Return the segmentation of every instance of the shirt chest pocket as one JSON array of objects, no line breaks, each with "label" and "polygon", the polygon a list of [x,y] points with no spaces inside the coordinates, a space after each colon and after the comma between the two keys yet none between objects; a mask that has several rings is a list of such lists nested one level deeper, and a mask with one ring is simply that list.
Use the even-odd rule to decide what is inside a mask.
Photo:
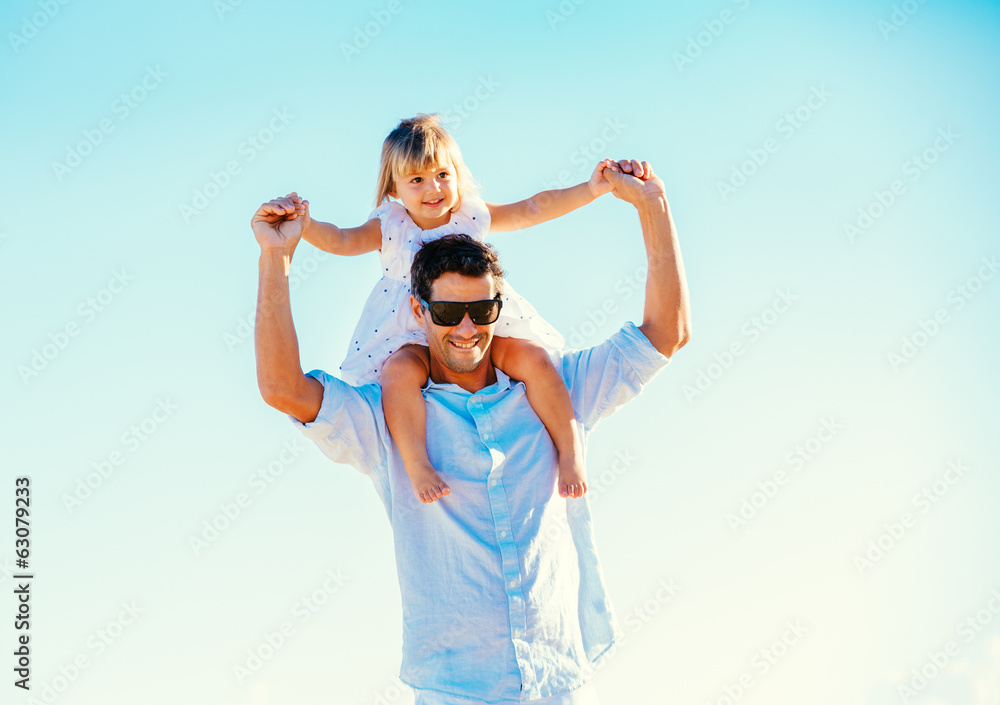
[{"label": "shirt chest pocket", "polygon": [[446,482],[456,481],[485,484],[493,465],[496,445],[483,438],[471,417],[462,417],[449,412],[435,409],[433,405],[428,404],[428,425],[427,442],[428,454],[431,462]]}]

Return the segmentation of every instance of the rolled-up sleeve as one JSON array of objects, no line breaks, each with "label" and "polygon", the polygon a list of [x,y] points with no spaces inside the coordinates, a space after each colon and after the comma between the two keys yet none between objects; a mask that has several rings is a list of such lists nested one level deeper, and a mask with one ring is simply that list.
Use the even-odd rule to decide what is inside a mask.
[{"label": "rolled-up sleeve", "polygon": [[304,424],[290,414],[288,418],[304,435],[315,443],[325,455],[335,462],[350,465],[363,473],[381,481],[387,474],[387,433],[381,403],[381,388],[376,384],[354,387],[321,370],[313,370],[306,374],[323,384],[324,390],[321,408],[315,420]]},{"label": "rolled-up sleeve", "polygon": [[592,348],[565,353],[557,364],[569,389],[575,412],[587,430],[591,430],[599,420],[610,415],[641,392],[642,388],[650,381],[669,363],[669,359],[660,353],[632,322],[627,322],[621,329],[604,342]]}]

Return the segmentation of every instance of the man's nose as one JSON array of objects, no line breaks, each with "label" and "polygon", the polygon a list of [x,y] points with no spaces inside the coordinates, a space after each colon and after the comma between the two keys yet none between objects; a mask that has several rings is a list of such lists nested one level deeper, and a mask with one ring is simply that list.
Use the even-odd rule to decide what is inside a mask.
[{"label": "man's nose", "polygon": [[455,329],[457,334],[467,337],[475,336],[478,331],[477,327],[472,322],[468,311],[466,311],[462,319]]}]

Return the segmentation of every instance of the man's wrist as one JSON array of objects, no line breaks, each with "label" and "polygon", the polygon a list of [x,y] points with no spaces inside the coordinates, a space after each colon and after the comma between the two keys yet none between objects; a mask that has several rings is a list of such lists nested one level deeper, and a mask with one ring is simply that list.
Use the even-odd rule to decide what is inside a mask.
[{"label": "man's wrist", "polygon": [[633,204],[639,211],[650,215],[663,214],[667,212],[669,208],[665,194],[661,192],[644,194]]},{"label": "man's wrist", "polygon": [[282,247],[272,247],[266,248],[262,247],[259,259],[259,265],[262,271],[274,268],[278,268],[283,272],[286,277],[289,275],[291,258],[294,248]]}]

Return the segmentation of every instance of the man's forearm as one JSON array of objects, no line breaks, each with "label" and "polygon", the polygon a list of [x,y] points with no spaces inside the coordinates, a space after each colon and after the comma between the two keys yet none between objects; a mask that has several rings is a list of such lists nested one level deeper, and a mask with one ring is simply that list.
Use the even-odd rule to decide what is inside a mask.
[{"label": "man's forearm", "polygon": [[689,298],[684,268],[678,239],[667,200],[663,195],[646,199],[637,206],[647,254],[648,266],[643,324],[640,328],[657,350],[669,357],[690,339],[691,331]]},{"label": "man's forearm", "polygon": [[255,330],[255,347],[259,390],[266,402],[273,406],[283,398],[293,396],[296,389],[302,384],[303,374],[299,357],[299,350],[291,312],[287,270],[291,255],[281,250],[266,250],[261,253],[259,264],[259,283]]}]

